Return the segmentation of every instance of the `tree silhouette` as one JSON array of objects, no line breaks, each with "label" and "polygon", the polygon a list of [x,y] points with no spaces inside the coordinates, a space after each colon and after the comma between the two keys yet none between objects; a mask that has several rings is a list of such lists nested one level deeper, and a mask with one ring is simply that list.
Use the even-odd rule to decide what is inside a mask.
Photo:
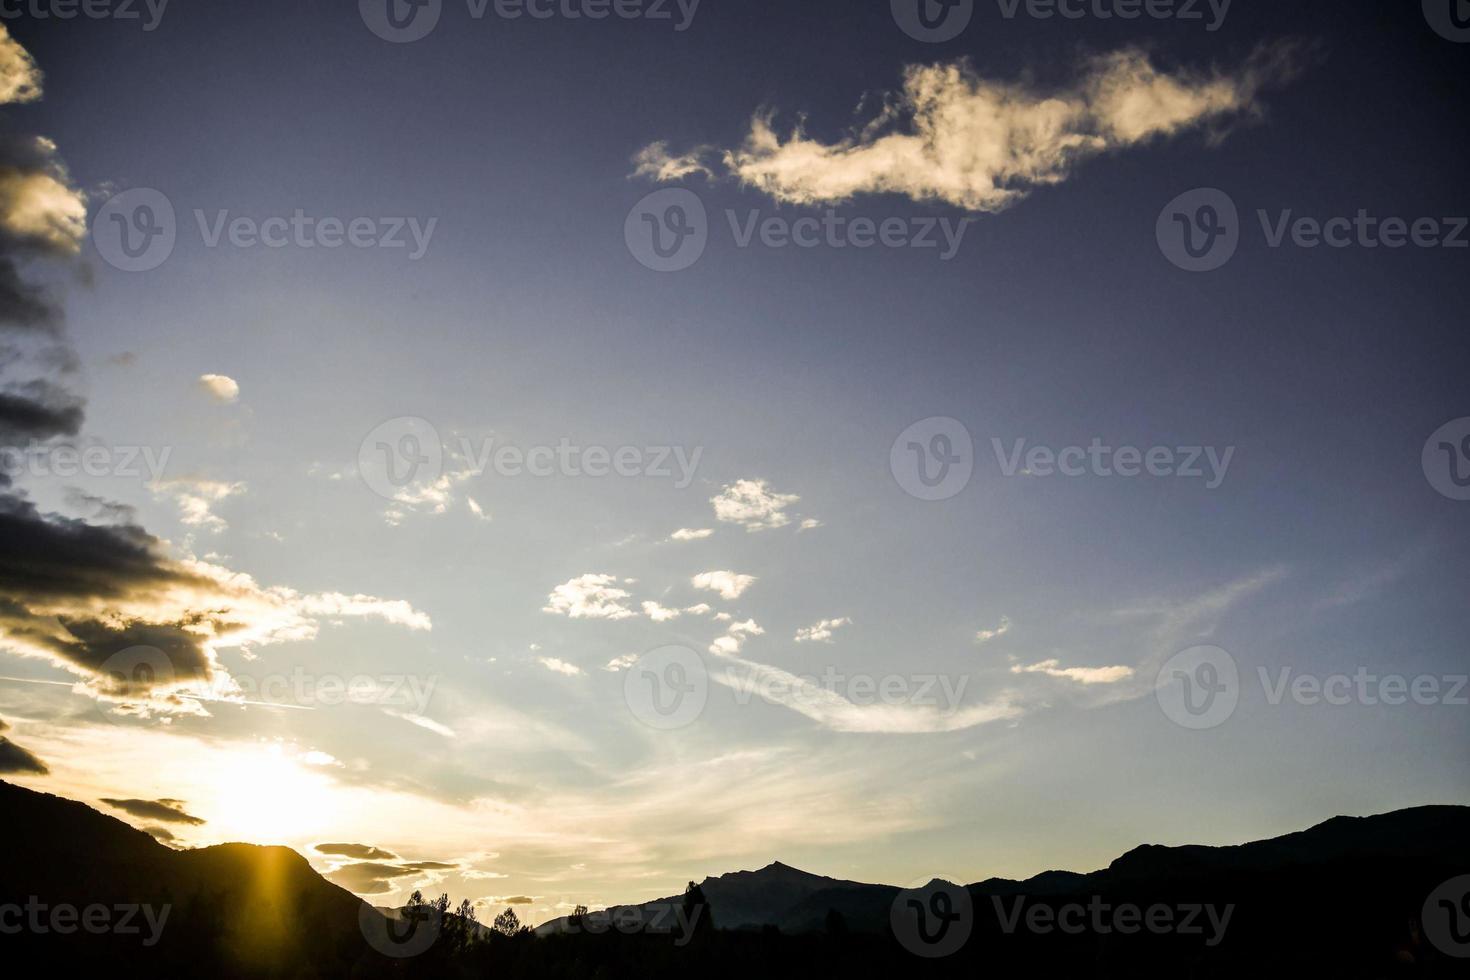
[{"label": "tree silhouette", "polygon": [[692,938],[707,935],[714,930],[713,915],[706,897],[699,885],[690,881],[683,898],[684,922],[688,923]]},{"label": "tree silhouette", "polygon": [[512,908],[508,907],[501,913],[493,921],[493,927],[496,932],[506,936],[515,936],[520,930],[520,921]]}]

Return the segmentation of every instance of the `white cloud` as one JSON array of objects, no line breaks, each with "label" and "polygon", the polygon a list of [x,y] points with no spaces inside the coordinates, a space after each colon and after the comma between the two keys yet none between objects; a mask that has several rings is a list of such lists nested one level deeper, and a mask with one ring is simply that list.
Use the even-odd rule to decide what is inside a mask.
[{"label": "white cloud", "polygon": [[693,615],[707,615],[712,612],[712,607],[706,603],[699,603],[685,608],[683,612]]},{"label": "white cloud", "polygon": [[623,603],[632,594],[616,586],[631,583],[611,575],[589,573],[557,586],[548,597],[548,603],[541,611],[564,615],[574,619],[599,619],[620,620],[633,617],[637,614]]},{"label": "white cloud", "polygon": [[977,631],[976,638],[977,643],[982,644],[1001,637],[1009,633],[1012,628],[1012,623],[1008,617],[1002,616],[999,624],[996,628]]},{"label": "white cloud", "polygon": [[643,601],[642,605],[643,613],[655,622],[665,622],[678,618],[683,612],[678,609],[665,607],[654,601]]},{"label": "white cloud", "polygon": [[836,629],[852,624],[850,618],[844,617],[836,619],[824,619],[811,626],[801,628],[797,630],[794,639],[796,643],[811,642],[817,642],[830,643]]},{"label": "white cloud", "polygon": [[491,516],[485,512],[481,505],[472,496],[466,495],[465,499],[468,507],[472,514],[477,518],[484,521],[488,521],[492,520]]},{"label": "white cloud", "polygon": [[455,738],[455,732],[446,726],[425,716],[384,708],[383,713],[447,738]]},{"label": "white cloud", "polygon": [[1070,680],[1086,685],[1109,684],[1118,683],[1132,678],[1135,672],[1133,668],[1123,666],[1062,668],[1058,659],[1051,659],[1036,664],[1025,666],[1017,664],[1011,667],[1011,674],[1043,674],[1047,676]]},{"label": "white cloud", "polygon": [[696,589],[715,591],[727,600],[738,599],[756,580],[755,576],[740,574],[725,570],[698,573],[690,580]]},{"label": "white cloud", "polygon": [[711,537],[714,533],[713,529],[696,529],[682,528],[671,534],[671,540],[682,542],[701,540]]},{"label": "white cloud", "polygon": [[790,523],[791,518],[785,513],[785,509],[801,500],[798,495],[773,492],[765,480],[739,480],[711,499],[716,518],[723,522],[741,524],[749,531],[779,528]]},{"label": "white cloud", "polygon": [[746,640],[751,636],[764,635],[765,630],[751,618],[745,621],[733,623],[728,627],[727,634],[714,640],[709,648],[710,653],[720,656],[733,657],[740,652]]},{"label": "white cloud", "polygon": [[211,512],[214,505],[230,497],[243,493],[247,489],[244,483],[216,481],[194,478],[181,478],[153,482],[148,486],[157,495],[167,495],[172,497],[179,508],[181,522],[188,526],[201,527],[218,534],[227,527],[227,522]]},{"label": "white cloud", "polygon": [[200,387],[216,400],[223,403],[232,403],[238,400],[240,392],[239,384],[228,376],[216,374],[204,374],[197,380]]},{"label": "white cloud", "polygon": [[819,528],[823,526],[823,522],[814,518],[807,518],[802,521],[799,527],[799,532]]},{"label": "white cloud", "polygon": [[740,693],[758,695],[768,702],[789,708],[834,731],[855,733],[916,734],[961,731],[991,722],[1019,717],[1023,710],[1004,698],[969,707],[946,710],[940,707],[907,702],[858,705],[834,691],[776,667],[741,660],[738,665],[711,674],[713,680]]},{"label": "white cloud", "polygon": [[581,676],[584,672],[580,667],[560,659],[552,657],[541,657],[537,661],[545,668],[553,672],[568,676]]},{"label": "white cloud", "polygon": [[638,661],[639,657],[637,654],[628,654],[612,659],[602,669],[608,672],[619,672],[628,668]]},{"label": "white cloud", "polygon": [[10,34],[7,27],[0,25],[0,104],[8,104],[32,102],[40,98],[42,93],[42,74],[31,55]]},{"label": "white cloud", "polygon": [[679,180],[694,174],[700,174],[708,178],[713,176],[708,166],[701,161],[706,148],[699,148],[683,155],[669,153],[666,142],[658,141],[638,152],[633,159],[635,166],[633,176],[662,182]]},{"label": "white cloud", "polygon": [[[1258,94],[1265,85],[1291,78],[1298,60],[1296,49],[1280,44],[1261,48],[1235,72],[1159,71],[1139,49],[1126,49],[1084,62],[1073,85],[1050,92],[1029,84],[980,78],[966,61],[906,68],[901,92],[889,96],[878,116],[847,137],[830,143],[808,136],[799,124],[786,139],[776,132],[771,112],[755,116],[743,146],[720,153],[722,168],[743,183],[784,202],[807,205],[840,202],[859,194],[898,193],[920,202],[938,200],[976,212],[996,212],[1024,198],[1033,188],[1062,183],[1081,160],[1259,111]],[[636,175],[670,181],[693,171],[705,154],[698,150],[679,156],[657,142],[638,154]]]}]

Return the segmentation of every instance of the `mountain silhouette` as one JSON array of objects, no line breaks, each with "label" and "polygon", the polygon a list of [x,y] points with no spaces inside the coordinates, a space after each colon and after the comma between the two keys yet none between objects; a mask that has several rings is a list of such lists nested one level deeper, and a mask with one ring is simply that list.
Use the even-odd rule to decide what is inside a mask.
[{"label": "mountain silhouette", "polygon": [[[148,926],[131,935],[22,930],[0,936],[0,948],[20,957],[39,956],[54,969],[102,969],[113,975],[332,976],[702,976],[803,975],[879,969],[904,975],[966,976],[1011,969],[1023,975],[1157,977],[1316,976],[1470,976],[1470,962],[1430,940],[1420,921],[1428,896],[1444,883],[1470,872],[1470,807],[1426,806],[1369,817],[1340,817],[1282,837],[1229,847],[1140,845],[1093,873],[1049,871],[1025,880],[991,879],[964,886],[935,880],[919,891],[821,876],[780,863],[706,878],[696,886],[715,928],[681,937],[678,910],[689,913],[688,894],[606,910],[620,927],[593,931],[570,917],[548,922],[532,933],[501,937],[481,928],[474,943],[440,941],[416,958],[394,959],[366,938],[364,920],[403,919],[402,909],[377,910],[320,875],[289,848],[233,844],[180,851],[83,804],[0,782],[0,806],[8,846],[0,882],[0,905],[168,906],[168,917],[150,945]],[[1037,909],[1218,906],[1217,935],[1089,929],[1068,933],[1025,925]],[[925,959],[898,935],[894,910],[929,905],[939,894],[966,907],[966,941],[943,958]]]}]

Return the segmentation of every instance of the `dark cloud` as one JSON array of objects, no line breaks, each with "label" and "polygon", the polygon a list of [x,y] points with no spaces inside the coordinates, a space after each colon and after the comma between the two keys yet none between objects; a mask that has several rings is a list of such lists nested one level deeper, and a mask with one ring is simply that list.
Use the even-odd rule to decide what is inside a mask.
[{"label": "dark cloud", "polygon": [[103,798],[101,802],[136,817],[170,823],[178,823],[197,826],[202,825],[207,821],[184,812],[184,802],[179,800],[163,798],[157,800],[119,799]]},{"label": "dark cloud", "polygon": [[392,890],[396,879],[422,873],[412,868],[385,864],[378,862],[360,862],[346,865],[328,873],[326,878],[357,894],[379,894]]},{"label": "dark cloud", "polygon": [[397,860],[397,855],[385,850],[368,845],[353,843],[324,843],[313,846],[316,851],[323,854],[342,856],[360,860]]},{"label": "dark cloud", "polygon": [[62,436],[75,436],[79,431],[85,415],[83,401],[60,386],[42,379],[35,379],[0,390],[0,446],[20,446],[32,441],[43,441]]},{"label": "dark cloud", "polygon": [[[49,768],[35,755],[0,735],[0,774],[20,774],[49,775]],[[8,731],[10,726],[0,718],[0,733]]]},{"label": "dark cloud", "polygon": [[143,827],[144,832],[152,836],[161,842],[167,843],[177,840],[177,836],[167,829],[162,827]]}]

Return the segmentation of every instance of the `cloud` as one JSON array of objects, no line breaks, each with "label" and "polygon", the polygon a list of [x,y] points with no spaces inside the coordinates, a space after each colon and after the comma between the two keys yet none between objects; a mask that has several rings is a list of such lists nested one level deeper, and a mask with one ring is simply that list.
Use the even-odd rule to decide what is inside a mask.
[{"label": "cloud", "polygon": [[733,657],[739,653],[748,637],[764,635],[765,630],[751,618],[742,622],[732,623],[727,629],[727,635],[720,637],[713,641],[709,649],[711,653],[721,656]]},{"label": "cloud", "polygon": [[[0,774],[48,775],[50,770],[42,761],[31,752],[12,742],[6,737],[0,734]],[[8,731],[10,726],[0,719],[0,733]]]},{"label": "cloud", "polygon": [[168,823],[178,823],[193,826],[203,825],[206,821],[184,811],[184,801],[165,798],[154,800],[102,798],[100,802],[136,817]]},{"label": "cloud", "polygon": [[969,707],[944,710],[939,707],[906,702],[894,703],[855,704],[835,691],[776,667],[747,661],[710,674],[713,680],[742,694],[756,694],[768,702],[791,709],[830,730],[849,733],[898,734],[921,734],[961,731],[987,723],[1020,717],[1022,710],[1005,698]]},{"label": "cloud", "polygon": [[585,673],[580,667],[563,660],[551,657],[539,657],[538,662],[545,668],[553,672],[568,676],[580,676]]},{"label": "cloud", "polygon": [[[719,153],[719,167],[739,181],[782,202],[806,205],[842,202],[860,194],[897,193],[918,201],[940,201],[975,212],[997,212],[1025,198],[1034,188],[1062,183],[1081,161],[1187,131],[1259,113],[1261,89],[1294,77],[1303,58],[1295,46],[1280,43],[1261,47],[1235,71],[1159,71],[1142,51],[1133,47],[1084,61],[1071,85],[1050,91],[1028,83],[980,78],[966,61],[906,68],[901,91],[887,96],[878,114],[844,138],[829,143],[808,135],[800,123],[784,138],[775,128],[773,111],[755,115],[742,146]],[[664,143],[653,143],[635,157],[635,176],[674,181],[703,167],[704,151],[672,154]]]},{"label": "cloud", "polygon": [[400,711],[388,708],[382,708],[384,713],[446,738],[456,738],[456,733],[451,728],[425,716],[413,713]]},{"label": "cloud", "polygon": [[142,830],[160,842],[165,844],[178,840],[177,836],[171,831],[162,827],[146,827]]},{"label": "cloud", "polygon": [[710,179],[715,175],[701,159],[708,148],[698,148],[685,154],[673,154],[669,150],[666,142],[658,141],[639,151],[633,158],[635,168],[632,176],[661,182],[676,181],[695,174],[700,174]]},{"label": "cloud", "polygon": [[491,521],[492,518],[473,497],[466,495],[465,499],[468,507],[472,514],[477,518],[483,521]]},{"label": "cloud", "polygon": [[837,619],[824,619],[811,626],[801,628],[797,630],[794,639],[796,643],[809,642],[819,642],[828,643],[832,642],[833,633],[837,629],[852,623],[851,619],[844,617]]},{"label": "cloud", "polygon": [[216,374],[204,374],[198,380],[199,386],[214,399],[222,403],[232,403],[238,400],[240,389],[238,383],[228,376]]},{"label": "cloud", "polygon": [[180,692],[227,700],[236,695],[231,680],[216,658],[217,649],[314,639],[321,618],[371,617],[413,629],[430,629],[430,619],[405,602],[336,593],[305,595],[285,587],[262,588],[250,577],[198,559],[176,560],[166,555],[160,542],[135,524],[101,525],[41,512],[28,500],[0,494],[0,538],[7,542],[0,554],[0,646],[22,655],[45,658],[84,679],[83,693],[162,711],[202,713],[199,703]]},{"label": "cloud", "polygon": [[1043,674],[1047,676],[1071,680],[1085,685],[1108,684],[1118,683],[1132,678],[1135,672],[1133,668],[1123,666],[1062,668],[1058,659],[1051,659],[1036,664],[1024,666],[1019,664],[1011,666],[1011,674]]},{"label": "cloud", "polygon": [[708,539],[714,533],[713,529],[697,529],[681,528],[673,533],[670,537],[672,541],[685,542]]},{"label": "cloud", "polygon": [[541,611],[568,616],[573,619],[601,619],[620,620],[634,617],[636,613],[622,603],[632,595],[617,586],[621,584],[633,584],[628,581],[619,581],[616,576],[589,573],[557,586],[549,596],[547,605]]},{"label": "cloud", "polygon": [[628,654],[610,659],[603,669],[608,672],[619,672],[630,667],[640,659],[638,654]]},{"label": "cloud", "polygon": [[355,843],[324,843],[315,845],[313,849],[322,854],[348,857],[358,860],[384,860],[393,861],[398,859],[396,855],[383,849],[367,845]]},{"label": "cloud", "polygon": [[382,894],[394,889],[394,880],[422,873],[412,868],[371,861],[348,864],[330,871],[325,876],[331,881],[356,894]]},{"label": "cloud", "polygon": [[698,573],[691,580],[693,586],[698,589],[718,592],[726,600],[737,600],[756,580],[755,576],[740,574],[725,570]]},{"label": "cloud", "polygon": [[790,523],[791,518],[783,511],[800,500],[798,495],[773,492],[765,480],[740,480],[722,489],[721,493],[711,499],[716,518],[722,522],[742,524],[750,532],[783,527]]},{"label": "cloud", "polygon": [[213,505],[246,491],[245,483],[207,480],[199,478],[179,478],[156,481],[150,484],[150,489],[157,495],[171,496],[180,510],[180,521],[187,526],[200,527],[216,534],[229,527],[226,521],[212,512]]},{"label": "cloud", "polygon": [[665,607],[654,601],[643,601],[642,605],[643,613],[655,622],[665,622],[678,618],[682,613],[681,609]]},{"label": "cloud", "polygon": [[978,631],[976,635],[976,642],[982,644],[986,643],[1006,635],[1012,630],[1012,623],[1008,617],[1002,616],[999,624],[996,628],[992,629]]},{"label": "cloud", "polygon": [[40,99],[42,76],[40,70],[29,53],[11,37],[7,28],[0,24],[0,104],[24,103]]},{"label": "cloud", "polygon": [[476,905],[496,906],[503,905],[511,906],[516,905],[530,905],[535,903],[536,899],[530,896],[518,895],[511,896],[487,896],[477,900]]}]

